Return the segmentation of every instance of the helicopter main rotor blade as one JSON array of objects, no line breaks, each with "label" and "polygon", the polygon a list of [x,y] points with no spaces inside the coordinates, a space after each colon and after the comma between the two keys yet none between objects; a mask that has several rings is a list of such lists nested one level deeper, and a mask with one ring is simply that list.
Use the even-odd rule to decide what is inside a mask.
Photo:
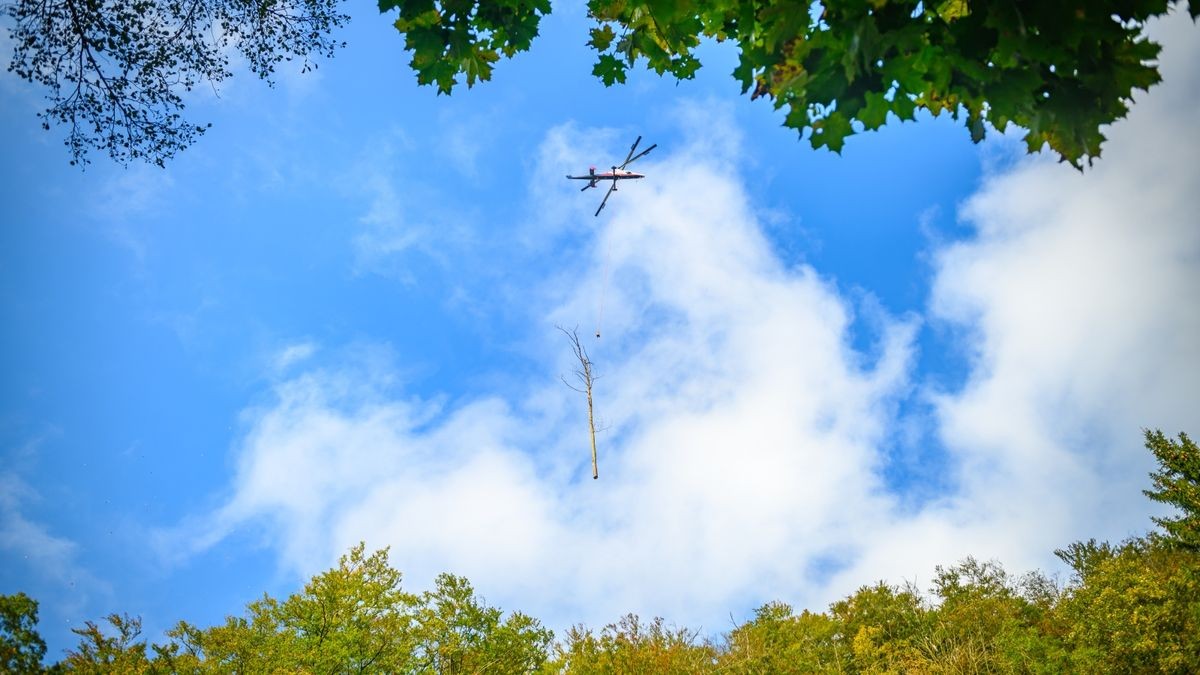
[{"label": "helicopter main rotor blade", "polygon": [[600,205],[594,215],[597,217],[606,204],[609,197],[616,189],[617,182],[614,178],[612,185],[606,194]]},{"label": "helicopter main rotor blade", "polygon": [[627,159],[619,168],[623,169],[630,163],[644,156],[657,147],[657,144],[654,144],[635,156]]},{"label": "helicopter main rotor blade", "polygon": [[[631,147],[626,159],[625,164],[629,163],[630,159],[633,155],[635,151],[638,144],[639,144],[642,137],[639,135]],[[620,166],[623,167],[624,163]]]}]

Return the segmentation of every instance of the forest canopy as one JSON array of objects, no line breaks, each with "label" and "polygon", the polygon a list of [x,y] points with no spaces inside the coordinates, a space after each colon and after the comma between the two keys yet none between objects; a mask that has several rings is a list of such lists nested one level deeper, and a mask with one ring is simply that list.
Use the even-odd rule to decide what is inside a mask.
[{"label": "forest canopy", "polygon": [[[832,0],[828,2],[717,0],[695,3],[672,0],[589,0],[590,46],[597,54],[592,74],[609,86],[625,81],[629,70],[642,64],[654,72],[689,80],[702,65],[696,50],[705,40],[736,45],[739,63],[732,75],[752,99],[765,98],[784,113],[784,122],[814,146],[840,152],[848,136],[914,117],[921,110],[963,119],[972,139],[979,143],[991,129],[1022,128],[1029,153],[1046,147],[1077,168],[1101,155],[1102,127],[1125,116],[1135,90],[1145,90],[1160,80],[1156,60],[1161,47],[1146,36],[1146,22],[1185,6],[1183,0],[1076,0],[1067,3],[1024,0]],[[8,69],[44,90],[49,104],[39,115],[45,128],[63,127],[72,163],[87,162],[90,151],[102,151],[119,164],[141,159],[160,165],[195,142],[209,126],[185,116],[185,94],[201,84],[217,85],[231,75],[231,54],[243,58],[252,72],[269,82],[279,64],[299,59],[306,70],[344,45],[334,35],[349,19],[336,0],[17,0],[4,6],[14,47]],[[462,80],[469,87],[491,78],[497,61],[531,49],[544,17],[552,11],[550,0],[379,0],[379,11],[394,18],[418,82],[449,95]],[[1196,19],[1200,2],[1189,0],[1186,10]]]},{"label": "forest canopy", "polygon": [[59,663],[43,665],[46,645],[36,631],[38,603],[22,593],[0,597],[0,668],[8,672],[236,672],[583,673],[1038,672],[1200,673],[1200,554],[1188,538],[1200,521],[1198,449],[1184,433],[1173,440],[1156,431],[1146,433],[1146,444],[1159,462],[1150,496],[1176,508],[1176,517],[1155,520],[1165,528],[1121,542],[1075,542],[1056,552],[1073,573],[1064,585],[1041,571],[1014,575],[998,563],[971,558],[938,569],[929,589],[879,582],[863,586],[822,612],[798,611],[780,601],[764,604],[750,619],[719,636],[629,614],[598,630],[575,625],[558,639],[534,617],[489,606],[466,579],[447,574],[437,577],[434,588],[417,594],[402,589],[400,572],[390,566],[386,549],[367,554],[362,543],[347,552],[336,567],[313,577],[302,590],[282,600],[265,595],[222,623],[205,629],[182,621],[166,633],[165,643],[147,643],[138,618],[116,614],[74,630],[80,641]]}]

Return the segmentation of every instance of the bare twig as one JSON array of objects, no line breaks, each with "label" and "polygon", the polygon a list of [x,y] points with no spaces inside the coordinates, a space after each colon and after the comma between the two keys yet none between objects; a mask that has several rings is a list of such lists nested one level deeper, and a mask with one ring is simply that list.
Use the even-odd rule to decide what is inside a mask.
[{"label": "bare twig", "polygon": [[593,480],[598,478],[597,448],[596,441],[596,428],[594,419],[592,390],[595,377],[593,373],[591,361],[577,334],[577,329],[568,330],[560,326],[555,326],[566,335],[571,344],[574,353],[580,364],[580,369],[574,372],[581,386],[572,385],[565,377],[560,377],[569,388],[586,395],[588,410],[588,417],[593,475]]}]

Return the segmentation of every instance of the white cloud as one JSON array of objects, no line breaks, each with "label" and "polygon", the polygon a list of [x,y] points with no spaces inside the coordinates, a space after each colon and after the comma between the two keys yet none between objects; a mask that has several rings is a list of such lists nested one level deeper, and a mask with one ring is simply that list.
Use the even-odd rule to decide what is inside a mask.
[{"label": "white cloud", "polygon": [[965,384],[957,391],[924,391],[935,403],[938,434],[950,454],[956,489],[909,518],[895,518],[877,530],[871,546],[832,582],[832,590],[879,578],[929,581],[933,563],[950,563],[967,555],[1001,560],[1013,570],[1056,568],[1051,551],[1084,537],[1115,540],[1146,531],[1154,506],[1140,494],[1154,461],[1143,447],[1141,428],[1160,428],[1172,434],[1200,427],[1200,397],[1194,385],[1200,375],[1200,306],[1192,300],[1200,283],[1200,169],[1194,159],[1200,147],[1192,113],[1200,104],[1200,43],[1189,19],[1177,17],[1153,27],[1166,46],[1161,66],[1165,83],[1140,97],[1128,119],[1110,128],[1103,159],[1083,175],[1048,158],[1028,158],[986,178],[980,190],[964,204],[959,215],[975,232],[961,243],[935,243],[935,275],[930,306],[932,319],[961,333],[969,368]]},{"label": "white cloud", "polygon": [[395,132],[384,138],[374,140],[343,182],[343,190],[355,196],[365,196],[368,200],[366,211],[359,218],[359,228],[353,239],[357,265],[360,271],[375,270],[389,258],[419,245],[426,236],[419,227],[408,223],[392,178],[400,166],[397,155],[411,150],[411,142],[403,132]]},{"label": "white cloud", "polygon": [[303,341],[288,345],[277,352],[272,359],[272,370],[282,374],[294,365],[304,362],[313,356],[317,352],[317,347],[312,341]]},{"label": "white cloud", "polygon": [[453,269],[455,257],[474,253],[477,246],[474,214],[441,184],[431,179],[421,171],[422,146],[402,131],[395,130],[379,138],[371,139],[355,162],[347,169],[339,182],[343,192],[353,199],[362,201],[362,212],[353,228],[352,242],[355,258],[355,272],[362,274],[381,274],[411,285],[418,280],[412,268],[431,261],[441,270]]},{"label": "white cloud", "polygon": [[[1046,564],[1050,550],[1081,536],[1117,537],[1145,527],[1149,505],[1138,494],[1150,461],[1137,438],[1140,425],[1194,430],[1200,355],[1200,306],[1190,300],[1200,284],[1196,138],[1188,112],[1197,109],[1196,44],[1175,22],[1169,26],[1164,85],[1139,103],[1130,119],[1114,128],[1102,162],[1086,175],[1036,159],[989,177],[961,213],[976,232],[963,242],[936,245],[931,317],[961,331],[971,363],[966,383],[960,391],[916,393],[936,400],[938,432],[950,455],[956,490],[915,512],[900,508],[879,477],[888,441],[906,421],[895,419],[895,400],[911,394],[915,320],[875,316],[878,345],[866,355],[849,346],[856,314],[879,314],[869,301],[857,308],[811,266],[785,267],[764,237],[735,171],[736,136],[721,119],[693,126],[689,143],[644,159],[643,170],[675,178],[621,188],[600,220],[567,181],[533,181],[534,219],[519,235],[536,251],[538,238],[590,236],[581,260],[546,261],[546,288],[526,295],[544,322],[530,339],[546,367],[523,401],[482,396],[454,405],[398,398],[392,388],[362,378],[363,369],[309,371],[277,385],[271,402],[248,411],[230,498],[199,527],[198,546],[210,545],[235,528],[259,522],[276,537],[285,563],[302,576],[319,570],[355,541],[392,546],[393,560],[417,589],[442,570],[468,575],[492,602],[533,613],[559,626],[572,621],[605,622],[626,611],[661,615],[711,631],[726,629],[728,613],[776,597],[813,608],[876,578],[928,580],[933,568],[968,554],[998,558],[1017,569]],[[597,410],[612,426],[600,439],[600,481],[591,482],[583,400],[555,379],[573,369],[569,348],[552,326],[588,324],[604,298],[604,338],[587,344],[599,371]],[[584,134],[568,126],[549,131],[535,175],[558,176],[619,145],[611,132]],[[377,363],[365,372],[385,379],[390,371]]]},{"label": "white cloud", "polygon": [[874,529],[862,554],[836,576],[828,588],[830,598],[857,584],[880,578],[928,582],[934,563],[948,564],[967,555],[1000,560],[1014,570],[1056,568],[1051,551],[1080,538],[1118,539],[1147,530],[1152,505],[1140,494],[1154,461],[1142,446],[1141,427],[1160,427],[1169,432],[1196,428],[1200,399],[1193,385],[1200,373],[1200,306],[1188,300],[1200,286],[1200,203],[1194,188],[1200,179],[1193,157],[1200,148],[1189,112],[1200,104],[1196,41],[1187,20],[1157,26],[1168,46],[1162,68],[1166,83],[1138,103],[1129,119],[1111,128],[1103,160],[1083,175],[1046,158],[1024,159],[1008,170],[990,176],[959,213],[975,232],[963,242],[934,244],[935,276],[930,306],[932,319],[960,333],[970,369],[960,391],[923,391],[935,402],[937,431],[950,456],[956,489],[909,517],[894,516]]},{"label": "white cloud", "polygon": [[460,110],[457,114],[443,113],[439,118],[440,134],[441,138],[438,146],[442,149],[449,164],[470,184],[478,183],[481,177],[479,163],[480,151],[493,139],[494,114],[477,114],[463,115]]},{"label": "white cloud", "polygon": [[[725,147],[697,141],[646,166],[678,180],[622,188],[605,214],[592,256],[567,292],[542,310],[544,331],[535,340],[545,360],[545,378],[518,404],[485,397],[444,410],[428,402],[402,401],[336,371],[311,372],[278,385],[272,405],[246,413],[250,430],[241,445],[232,498],[208,523],[208,543],[246,522],[264,522],[277,534],[287,562],[302,574],[317,570],[358,539],[393,545],[393,559],[417,587],[442,570],[466,574],[493,600],[563,623],[575,620],[603,621],[630,610],[722,625],[734,604],[803,592],[806,562],[861,546],[853,524],[885,517],[891,503],[876,477],[881,437],[890,424],[891,400],[906,380],[913,325],[884,319],[875,362],[848,346],[853,309],[812,268],[784,268],[753,219]],[[591,482],[583,400],[556,379],[572,369],[569,350],[552,324],[574,325],[594,317],[596,290],[607,277],[606,337],[589,346],[603,377],[597,386],[598,413],[613,425],[601,438],[601,481]],[[593,208],[574,200],[580,214],[539,208],[545,232],[570,226],[553,218],[573,219]],[[579,196],[564,180],[560,194],[543,194],[548,204]],[[570,130],[550,133],[549,147],[569,137]],[[577,152],[564,144],[570,163],[578,164]]]},{"label": "white cloud", "polygon": [[76,546],[68,540],[50,535],[45,528],[27,519],[21,512],[21,503],[37,497],[37,493],[13,473],[0,473],[0,547],[17,555],[30,562],[31,566],[57,579],[70,578]]},{"label": "white cloud", "polygon": [[977,229],[974,237],[939,251],[932,312],[967,332],[972,370],[964,389],[937,399],[943,439],[961,461],[962,501],[954,506],[996,526],[1048,539],[1041,547],[1065,544],[1062,536],[1122,537],[1145,529],[1147,504],[1140,492],[1153,461],[1140,442],[1140,427],[1160,427],[1172,433],[1197,427],[1200,402],[1194,384],[1200,377],[1200,306],[1193,299],[1200,282],[1200,170],[1195,160],[1200,144],[1192,113],[1200,104],[1200,45],[1191,22],[1183,18],[1156,26],[1167,45],[1162,67],[1165,83],[1140,99],[1128,119],[1111,128],[1103,159],[1084,175],[1043,158],[1024,161],[1006,173],[992,176],[963,208],[962,217]]},{"label": "white cloud", "polygon": [[70,615],[79,613],[93,594],[111,595],[111,587],[78,563],[78,546],[74,541],[51,533],[48,527],[26,516],[23,509],[29,504],[40,501],[39,493],[13,472],[0,472],[0,551],[5,554],[6,564],[26,571],[22,589],[13,589],[29,592],[44,599],[49,595],[58,613]]}]

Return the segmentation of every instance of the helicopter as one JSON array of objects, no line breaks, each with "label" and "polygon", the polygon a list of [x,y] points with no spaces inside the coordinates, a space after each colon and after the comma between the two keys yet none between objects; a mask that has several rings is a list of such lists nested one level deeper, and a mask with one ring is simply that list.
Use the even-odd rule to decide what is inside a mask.
[{"label": "helicopter", "polygon": [[614,165],[609,172],[596,173],[596,167],[590,167],[588,175],[578,176],[566,175],[568,179],[590,181],[580,191],[585,191],[590,188],[596,188],[599,182],[611,180],[612,184],[594,215],[597,217],[606,204],[610,195],[617,190],[617,183],[621,180],[639,179],[644,178],[644,174],[626,170],[626,166],[647,154],[657,146],[657,144],[652,145],[636,155],[634,154],[642,138],[638,136],[631,148],[624,162],[618,166]]}]

